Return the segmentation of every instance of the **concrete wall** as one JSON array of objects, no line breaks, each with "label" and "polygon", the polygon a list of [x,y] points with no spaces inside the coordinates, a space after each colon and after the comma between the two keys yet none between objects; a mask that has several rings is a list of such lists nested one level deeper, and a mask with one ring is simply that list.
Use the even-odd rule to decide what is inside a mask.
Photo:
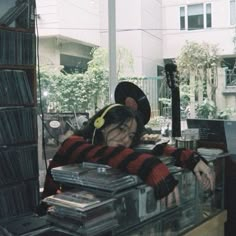
[{"label": "concrete wall", "polygon": [[[117,47],[123,47],[127,48],[130,52],[134,60],[134,65],[133,76],[155,77],[157,74],[157,65],[162,63],[162,36],[160,28],[161,28],[161,5],[160,1],[152,0],[145,1],[143,0],[116,0],[116,26],[117,30],[116,37],[117,35],[116,41]],[[108,21],[107,17],[108,7],[104,0],[102,0],[101,13],[104,17],[102,21],[101,28],[108,28]],[[102,31],[101,34],[101,46],[108,47],[108,32]]]},{"label": "concrete wall", "polygon": [[37,14],[39,14],[38,24],[39,26],[39,36],[50,36],[61,35],[68,38],[75,39],[79,40],[85,44],[90,45],[100,45],[100,34],[99,27],[100,23],[99,8],[97,1],[81,0],[70,0],[66,1],[60,0],[37,0]]},{"label": "concrete wall", "polygon": [[58,66],[61,64],[60,59],[60,54],[63,54],[71,56],[77,56],[88,59],[91,59],[91,55],[90,53],[92,48],[81,44],[65,40],[60,38],[52,37],[47,38],[41,37],[39,41],[39,52],[40,64],[43,65],[53,65]]},{"label": "concrete wall", "polygon": [[52,37],[54,38],[40,38],[39,43],[39,61],[40,65],[60,65],[60,56],[59,52],[56,38]]},{"label": "concrete wall", "polygon": [[143,74],[149,77],[153,77],[157,76],[157,65],[163,65],[162,40],[162,18],[161,5],[160,1],[150,0],[148,1],[142,1],[141,12],[142,19],[141,28],[145,30],[142,31],[142,55],[143,61],[142,65],[143,69]]},{"label": "concrete wall", "polygon": [[218,86],[216,90],[216,103],[218,110],[219,111],[223,111],[229,108],[230,109],[236,109],[236,87],[234,86],[229,86],[227,87],[225,83],[225,68],[219,68],[218,71]]}]

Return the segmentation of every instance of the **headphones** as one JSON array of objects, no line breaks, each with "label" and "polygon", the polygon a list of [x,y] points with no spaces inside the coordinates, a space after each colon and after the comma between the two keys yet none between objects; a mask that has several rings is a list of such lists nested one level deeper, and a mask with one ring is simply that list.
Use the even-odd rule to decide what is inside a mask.
[{"label": "headphones", "polygon": [[95,121],[94,122],[94,127],[97,129],[99,129],[104,125],[105,121],[104,117],[113,107],[122,106],[124,105],[118,104],[114,104],[109,106],[105,109],[105,111],[100,115],[102,116],[97,117]]}]

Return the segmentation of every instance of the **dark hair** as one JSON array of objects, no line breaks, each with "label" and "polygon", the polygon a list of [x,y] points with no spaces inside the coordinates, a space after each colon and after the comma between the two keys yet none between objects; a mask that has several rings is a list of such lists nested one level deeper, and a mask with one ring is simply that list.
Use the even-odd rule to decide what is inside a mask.
[{"label": "dark hair", "polygon": [[[101,128],[97,129],[95,135],[93,142],[95,144],[102,144],[104,141],[103,135],[101,131],[103,128],[111,124],[117,124],[117,127],[132,119],[135,119],[137,123],[137,128],[135,137],[132,144],[130,145],[134,146],[139,143],[141,135],[142,135],[144,128],[143,122],[140,116],[137,112],[126,106],[120,105],[122,106],[117,106],[113,107],[109,110],[107,112],[104,116],[105,123],[104,124]],[[83,129],[79,130],[77,130],[74,134],[82,136],[87,140],[91,142],[92,142],[94,130],[95,130],[94,123],[97,118],[101,116],[104,112],[110,105],[108,105],[99,111],[92,117],[89,120],[87,124]]]}]

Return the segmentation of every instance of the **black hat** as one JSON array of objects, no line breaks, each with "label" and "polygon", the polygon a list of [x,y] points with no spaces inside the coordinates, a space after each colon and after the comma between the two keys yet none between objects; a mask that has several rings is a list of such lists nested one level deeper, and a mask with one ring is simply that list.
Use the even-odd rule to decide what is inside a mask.
[{"label": "black hat", "polygon": [[151,111],[150,104],[145,94],[139,87],[132,83],[131,82],[123,81],[118,84],[115,89],[115,93],[114,98],[115,98],[115,102],[118,103],[128,106],[138,111],[141,115],[143,119],[144,125],[148,123],[150,119]]}]

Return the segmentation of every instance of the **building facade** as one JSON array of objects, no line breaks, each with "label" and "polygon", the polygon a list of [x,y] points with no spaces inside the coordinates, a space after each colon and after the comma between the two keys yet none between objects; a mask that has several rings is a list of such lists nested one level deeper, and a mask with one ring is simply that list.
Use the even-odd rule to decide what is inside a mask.
[{"label": "building facade", "polygon": [[[134,60],[132,70],[127,71],[127,76],[133,76],[149,78],[154,78],[160,75],[160,72],[164,65],[166,60],[176,58],[186,41],[205,42],[218,45],[219,50],[219,54],[223,59],[223,68],[219,69],[219,85],[217,90],[218,102],[217,106],[223,109],[228,106],[233,106],[236,102],[235,75],[234,71],[236,46],[236,0],[218,0],[214,1],[196,0],[118,0],[116,3],[116,43],[117,47],[123,47],[128,49]],[[41,0],[37,2],[40,56],[40,64],[46,64],[61,65],[69,71],[75,69],[80,72],[86,71],[87,63],[91,58],[90,50],[94,47],[108,47],[109,38],[108,25],[108,0],[70,0],[66,1],[58,0]]]},{"label": "building facade", "polygon": [[219,50],[219,56],[223,59],[222,68],[219,68],[218,73],[218,86],[216,92],[217,104],[218,110],[223,110],[227,107],[235,109],[236,99],[236,59],[235,55],[236,51],[236,0],[219,0],[215,1],[183,0],[182,1],[176,0],[162,0],[163,32],[163,59],[171,59],[177,57],[186,41],[192,41],[200,43],[205,42],[216,45]]}]

